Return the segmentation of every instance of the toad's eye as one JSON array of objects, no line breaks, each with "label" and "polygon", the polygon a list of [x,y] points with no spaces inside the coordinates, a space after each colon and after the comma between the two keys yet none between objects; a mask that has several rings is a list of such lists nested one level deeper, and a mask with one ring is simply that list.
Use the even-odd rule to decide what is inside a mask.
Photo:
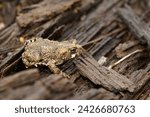
[{"label": "toad's eye", "polygon": [[76,48],[71,48],[69,49],[72,54],[76,53]]},{"label": "toad's eye", "polygon": [[31,38],[33,39],[26,40],[26,45],[27,45],[36,41],[38,39],[34,38]]}]

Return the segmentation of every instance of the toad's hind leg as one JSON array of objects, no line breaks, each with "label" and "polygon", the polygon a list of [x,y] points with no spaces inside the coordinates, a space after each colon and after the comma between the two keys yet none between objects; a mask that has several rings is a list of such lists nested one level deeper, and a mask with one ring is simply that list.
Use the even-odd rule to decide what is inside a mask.
[{"label": "toad's hind leg", "polygon": [[58,74],[62,71],[52,62],[48,62],[47,66],[48,66],[51,71],[55,74]]},{"label": "toad's hind leg", "polygon": [[64,77],[66,78],[70,78],[70,76],[63,72],[53,63],[49,62],[48,65],[49,69],[55,74],[60,74]]}]

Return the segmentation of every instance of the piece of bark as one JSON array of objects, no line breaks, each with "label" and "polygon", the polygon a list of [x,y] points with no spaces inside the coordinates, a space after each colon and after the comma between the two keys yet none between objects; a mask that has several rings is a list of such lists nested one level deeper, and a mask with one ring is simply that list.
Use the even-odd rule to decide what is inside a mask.
[{"label": "piece of bark", "polygon": [[132,81],[131,81],[126,77],[118,73],[111,69],[107,69],[106,67],[102,66],[100,66],[94,58],[90,56],[87,52],[84,52],[81,57],[80,57],[74,61],[81,74],[86,77],[90,80],[96,85],[100,85],[111,91],[118,92],[126,91],[133,92],[134,92],[135,88],[134,90],[135,87]]},{"label": "piece of bark", "polygon": [[9,88],[16,88],[24,85],[31,84],[36,80],[40,78],[40,77],[39,73],[37,69],[29,69],[31,70],[26,70],[10,76],[6,77],[5,78],[0,80],[0,92],[8,89]]},{"label": "piece of bark", "polygon": [[128,26],[131,31],[135,36],[141,43],[142,44],[148,44],[149,49],[150,47],[150,33],[149,35],[150,30],[147,24],[140,19],[141,18],[137,16],[134,12],[131,7],[127,6],[126,8],[122,8],[118,10],[118,14],[126,25]]},{"label": "piece of bark", "polygon": [[17,16],[17,21],[19,25],[19,26],[24,27],[29,26],[27,25],[31,25],[38,22],[41,22],[49,20],[66,11],[72,8],[73,7],[80,6],[81,0],[70,0],[72,1],[68,0],[63,1],[61,0],[44,0],[44,1],[36,5],[33,5],[36,7],[31,10],[29,11],[31,12],[20,13],[18,17]]}]

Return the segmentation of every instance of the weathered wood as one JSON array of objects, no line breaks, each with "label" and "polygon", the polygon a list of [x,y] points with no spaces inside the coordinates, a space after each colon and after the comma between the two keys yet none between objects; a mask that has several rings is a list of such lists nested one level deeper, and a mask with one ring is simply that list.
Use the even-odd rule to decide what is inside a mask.
[{"label": "weathered wood", "polygon": [[22,86],[22,87],[13,88],[11,87],[4,91],[0,93],[0,99],[67,99],[74,96],[74,90],[76,87],[76,85],[68,80],[68,79],[63,78],[62,76],[56,75],[50,75],[49,77],[38,80],[31,85],[31,84]]},{"label": "weathered wood", "polygon": [[123,40],[121,38],[127,33],[124,31],[122,32],[120,32],[120,34],[105,38],[94,47],[89,51],[94,57],[95,58],[97,59],[101,57],[106,55],[107,54],[113,49],[114,49],[117,45],[118,44]]},{"label": "weathered wood", "polygon": [[80,56],[79,59],[76,60],[75,63],[78,68],[79,69],[81,74],[86,77],[94,83],[94,84],[99,85],[100,85],[111,91],[117,92],[124,91],[134,92],[135,88],[134,90],[135,87],[132,81],[131,81],[126,77],[118,73],[111,69],[107,69],[106,67],[98,65],[98,64],[88,53],[84,52],[81,58]]},{"label": "weathered wood", "polygon": [[150,96],[146,98],[146,100],[150,100]]},{"label": "weathered wood", "polygon": [[[109,30],[107,29],[104,34],[107,34],[108,33],[116,27],[117,27],[117,23],[111,24],[114,20],[115,19],[113,10],[114,10],[121,6],[126,1],[111,0],[108,2],[109,1],[104,1],[96,7],[95,11],[91,13],[84,17],[84,19],[79,22],[65,27],[66,28],[62,35],[60,39],[61,40],[77,39],[78,43],[84,46],[85,45],[95,40],[93,40],[97,33],[103,29],[107,28],[109,24]],[[94,58],[98,59],[101,55],[105,55],[121,41],[122,36],[124,36],[124,32],[121,32],[119,35],[113,38],[109,37],[111,38],[110,41],[106,41],[111,44],[109,45],[101,44],[101,42],[100,41],[95,44],[95,46],[94,46],[89,49],[89,47],[86,48],[86,50],[90,51],[90,54],[95,54]],[[70,74],[70,71],[75,71],[76,71],[74,66],[70,63],[72,62],[68,62],[61,68],[63,68],[63,72],[64,70]],[[94,49],[98,50],[93,53],[92,52],[92,51],[96,50]],[[96,49],[97,46],[100,49]],[[117,29],[114,30],[118,30],[118,27]],[[105,41],[105,37],[104,40],[102,41]],[[100,50],[102,49],[103,51]],[[106,38],[108,38],[107,36]],[[64,67],[65,65],[65,69]],[[89,41],[90,40],[92,41]],[[110,48],[107,48],[108,47]],[[71,72],[72,73],[74,72]]]},{"label": "weathered wood", "polygon": [[31,85],[31,84],[20,87],[19,87],[15,89],[10,88],[5,91],[0,93],[0,99],[16,99],[14,100],[19,99],[47,99],[51,97],[50,93],[46,88],[46,86],[45,88],[39,80],[37,81]]},{"label": "weathered wood", "polygon": [[[0,77],[2,78],[9,75],[13,74],[13,73],[15,70],[15,68],[18,68],[17,64],[20,64],[22,62],[21,57],[18,59],[17,59],[9,65],[7,66],[5,66],[7,67],[3,69],[1,73],[0,71]],[[20,68],[22,67],[18,66],[20,67]],[[20,69],[20,70],[21,70],[22,69]]]},{"label": "weathered wood", "polygon": [[143,44],[148,44],[149,48],[150,46],[150,33],[149,35],[150,30],[147,24],[140,19],[129,6],[128,7],[120,9],[118,12],[118,14],[124,22],[129,28],[133,34],[138,38],[142,45]]},{"label": "weathered wood", "polygon": [[[65,25],[73,21],[79,20],[80,17],[84,14],[89,12],[92,8],[97,6],[97,5],[101,3],[102,0],[92,0],[94,1],[88,0],[81,0],[81,4],[73,8],[71,8],[67,11],[66,12],[62,12],[60,15],[58,15],[45,23],[39,24],[39,26],[33,26],[29,28],[27,32],[26,32],[28,36],[31,35],[36,34],[34,35],[40,36],[44,38],[54,39],[58,39],[59,37],[62,33],[61,31],[63,28],[64,30],[64,25]],[[77,10],[79,12],[74,12]],[[61,30],[59,30],[60,28]]]},{"label": "weathered wood", "polygon": [[71,96],[72,96],[74,92],[73,92],[76,87],[76,85],[68,80],[68,79],[61,77],[63,76],[55,75],[50,75],[52,76],[47,77],[49,78],[43,79],[41,81],[46,88],[48,89],[51,94],[52,97],[49,99],[66,99]]},{"label": "weathered wood", "polygon": [[17,59],[18,61],[19,57],[21,57],[22,52],[24,51],[24,47],[21,47],[21,48],[12,54],[13,55],[8,56],[1,62],[0,67],[0,75],[2,78],[2,73],[3,75],[6,68],[7,67],[14,63],[14,61],[15,63]]},{"label": "weathered wood", "polygon": [[104,13],[109,13],[107,12],[112,11],[110,9],[117,4],[121,3],[120,2],[119,0],[112,0],[108,2],[107,1],[103,1],[97,8],[95,11],[96,12],[93,12],[86,17],[85,15],[85,19],[81,20],[78,24],[73,25],[72,27],[67,27],[70,29],[68,30],[62,35],[61,39],[65,40],[72,39],[72,38],[77,40],[78,42],[79,43],[83,45],[84,44],[85,44],[93,38],[100,30],[111,22],[114,18],[111,14],[107,14],[107,18]]},{"label": "weathered wood", "polygon": [[[18,13],[17,22],[0,31],[0,58],[8,56],[0,65],[0,74],[7,75],[14,74],[19,75],[18,71],[26,70],[20,58],[23,51],[23,49],[13,54],[9,53],[15,51],[15,49],[19,47],[15,42],[19,42],[19,37],[26,37],[30,39],[31,36],[38,36],[51,39],[64,41],[63,40],[77,39],[77,42],[82,45],[92,44],[86,48],[85,48],[91,55],[85,52],[78,58],[74,60],[70,60],[59,66],[61,70],[70,76],[70,79],[65,79],[61,76],[55,75],[49,75],[50,73],[46,67],[41,66],[39,67],[40,73],[36,72],[35,74],[24,74],[30,77],[20,76],[16,76],[19,78],[13,78],[13,75],[0,80],[0,99],[145,99],[149,99],[150,88],[149,71],[149,65],[145,67],[149,61],[147,59],[148,56],[145,47],[140,45],[141,48],[137,47],[139,43],[132,49],[129,41],[127,51],[118,51],[116,52],[114,48],[121,43],[124,45],[130,39],[135,42],[133,36],[129,37],[132,34],[122,25],[125,20],[120,21],[115,14],[118,8],[122,7],[125,3],[130,4],[133,9],[141,16],[141,11],[136,11],[138,8],[133,7],[139,0],[89,0],[54,0],[42,0],[43,2],[26,7]],[[141,29],[141,25],[137,24],[144,22],[138,16],[138,19],[135,18],[136,22],[138,20],[132,28],[136,28],[141,30],[136,30],[136,32],[141,31],[136,37],[138,38],[142,38],[142,43],[147,43],[146,39],[141,36],[149,35],[143,31],[145,27]],[[99,65],[97,61],[101,56],[107,57],[106,64],[102,65],[111,66],[114,62],[118,64],[113,67],[114,71],[103,66]],[[130,10],[133,12],[130,8],[124,8],[121,15],[126,16],[127,20],[134,19],[135,13],[131,14]],[[138,53],[132,54],[135,50],[143,48]],[[132,56],[125,58],[131,52]],[[42,13],[37,15],[36,10]],[[68,6],[63,7],[65,3]],[[129,11],[123,14],[125,10]],[[119,32],[115,32],[116,30],[120,30]],[[122,76],[118,73],[124,74]],[[119,61],[123,59],[120,63]],[[141,10],[138,6],[139,10]]]},{"label": "weathered wood", "polygon": [[35,80],[39,79],[40,76],[38,70],[36,69],[30,69],[32,70],[27,70],[17,73],[17,74],[6,77],[5,78],[0,80],[0,92],[1,92],[8,89],[9,88],[15,88],[25,85],[33,83]]},{"label": "weathered wood", "polygon": [[[41,81],[37,81],[36,83],[35,81],[35,84],[29,88],[33,88],[31,92],[30,90],[30,93],[23,98],[24,99],[28,100],[29,98],[29,100],[34,99],[38,100],[43,99],[48,99],[52,98],[52,96],[51,91],[50,91],[45,87]],[[50,83],[49,85],[51,85]]]},{"label": "weathered wood", "polygon": [[31,10],[29,11],[31,12],[20,13],[18,17],[17,16],[17,21],[19,25],[19,26],[24,27],[29,26],[30,24],[30,26],[35,23],[49,20],[55,17],[63,12],[67,11],[73,7],[79,6],[81,2],[81,0],[67,0],[63,1],[59,0],[52,1],[54,0],[45,0],[40,3],[34,6],[36,7]]},{"label": "weathered wood", "polygon": [[133,72],[137,70],[142,68],[142,67],[146,65],[149,60],[148,59],[147,51],[145,50],[135,48],[137,49],[134,51],[133,50],[129,53],[128,51],[128,54],[116,62],[110,65],[109,68],[112,68],[116,71],[121,74],[128,75],[132,74]]},{"label": "weathered wood", "polygon": [[[149,87],[150,77],[150,65],[149,63],[145,69],[138,70],[134,72],[128,77],[130,77],[130,81],[131,79],[134,83],[136,87],[135,94],[134,92],[133,96],[135,99],[139,99],[141,95],[143,95],[143,90],[144,91],[145,94],[144,95],[146,95],[146,92],[149,90],[148,86],[149,88],[150,86]],[[147,91],[145,91],[144,90],[146,89]]]},{"label": "weathered wood", "polygon": [[[61,40],[76,39],[80,45],[81,44],[86,50],[90,51],[90,55],[91,53],[97,61],[101,56],[107,55],[106,54],[109,52],[122,40],[122,35],[123,37],[125,32],[121,32],[118,36],[113,35],[113,37],[106,37],[102,40],[106,43],[102,45],[101,41],[97,41],[93,44],[91,43],[91,46],[85,46],[90,44],[87,43],[94,41],[96,35],[101,33],[104,30],[102,29],[107,29],[104,34],[106,34],[113,30],[115,30],[114,27],[117,30],[118,23],[114,21],[116,17],[114,11],[123,4],[126,2],[124,1],[113,0],[111,1],[104,1],[100,4],[99,4],[95,10],[95,12],[92,12],[83,18],[84,19],[79,22],[71,25],[68,25],[65,30],[61,37]],[[96,40],[98,39],[97,37]],[[108,38],[110,39],[105,39]],[[109,28],[108,26],[109,24]],[[112,23],[113,22],[115,23]],[[101,36],[100,37],[101,39]]]},{"label": "weathered wood", "polygon": [[0,50],[8,50],[6,49],[10,50],[14,50],[20,47],[21,47],[22,44],[20,42],[17,37],[17,32],[18,34],[19,29],[18,25],[15,23],[12,24],[8,27],[4,28],[1,32],[0,30]]},{"label": "weathered wood", "polygon": [[9,1],[11,0],[7,1],[9,0],[2,1],[4,0],[0,1],[3,3],[2,12],[3,16],[3,20],[5,24],[5,26],[9,26],[10,25],[15,21],[16,15],[16,7],[19,1],[17,0]]},{"label": "weathered wood", "polygon": [[[20,28],[17,23],[12,24],[12,25],[5,29],[0,32],[0,36],[1,50],[5,51],[6,54],[7,52],[8,54],[9,50],[13,50],[21,46],[21,45],[17,37],[20,36],[29,36],[27,37],[36,36],[41,36],[45,38],[54,38],[52,39],[59,38],[58,34],[59,35],[61,35],[61,31],[63,28],[62,26],[76,19],[78,19],[85,13],[89,12],[92,8],[93,7],[97,6],[102,0],[95,0],[91,2],[90,0],[83,0],[79,1],[79,0],[78,1],[82,3],[77,4],[79,3],[76,3],[74,4],[67,9],[70,9],[63,12],[64,11],[60,11],[59,10],[60,14],[50,20],[47,20],[51,17],[46,17],[42,15],[39,17],[42,21],[43,22],[39,21],[40,20],[34,22],[34,20],[38,20],[35,17],[32,17],[32,13],[29,11],[34,11],[35,13],[35,9],[40,9],[39,12],[41,9],[44,10],[42,5],[41,8],[40,5],[46,4],[44,2],[36,5],[32,5],[31,7],[33,8],[27,8],[23,9],[21,13],[18,14],[22,14],[24,15],[19,17],[24,17],[27,18],[20,21],[22,22],[26,22],[27,20],[25,19],[29,19],[27,13],[31,14],[31,19],[33,18],[29,24],[31,23],[32,25],[30,28],[30,26],[27,28]],[[44,1],[49,3],[49,5],[51,5],[50,2],[54,3],[54,1],[46,1]],[[53,12],[53,10],[49,10],[46,12]],[[68,5],[67,1],[64,3],[61,1],[63,4],[67,3]],[[60,4],[59,4],[62,8],[64,6]],[[41,15],[36,13],[36,14],[33,15]],[[59,2],[57,1],[55,1],[55,2]],[[45,13],[45,11],[42,12]],[[71,2],[70,0],[69,3]],[[33,21],[34,23],[32,24]],[[86,1],[86,5],[85,3]],[[55,6],[54,4],[53,6]],[[30,15],[29,16],[30,18]]]},{"label": "weathered wood", "polygon": [[148,98],[150,93],[150,82],[148,81],[140,90],[132,95],[131,93],[129,96],[130,98],[128,99],[142,100],[144,100]]},{"label": "weathered wood", "polygon": [[[74,96],[76,97],[80,96],[78,97],[85,95],[90,89],[94,88],[94,84],[86,78],[81,76],[81,74],[74,82],[76,85],[76,87],[74,91]],[[72,81],[72,78],[71,79]]]}]

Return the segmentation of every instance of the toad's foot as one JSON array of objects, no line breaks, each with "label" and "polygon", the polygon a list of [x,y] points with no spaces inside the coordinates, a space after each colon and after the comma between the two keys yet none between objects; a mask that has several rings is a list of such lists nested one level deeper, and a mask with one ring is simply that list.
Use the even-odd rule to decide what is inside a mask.
[{"label": "toad's foot", "polygon": [[63,76],[64,77],[69,79],[71,77],[65,73],[58,68],[54,63],[50,63],[49,61],[48,65],[49,69],[55,74],[59,74]]},{"label": "toad's foot", "polygon": [[60,74],[65,78],[70,79],[70,76],[65,73],[61,71]]}]

